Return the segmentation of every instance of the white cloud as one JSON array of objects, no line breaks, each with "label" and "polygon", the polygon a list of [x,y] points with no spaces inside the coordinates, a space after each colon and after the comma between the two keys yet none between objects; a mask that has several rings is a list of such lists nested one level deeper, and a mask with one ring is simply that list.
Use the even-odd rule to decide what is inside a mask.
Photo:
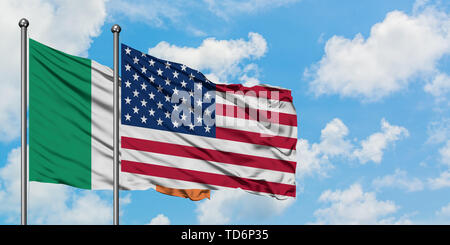
[{"label": "white cloud", "polygon": [[409,192],[420,191],[424,189],[424,185],[422,181],[420,179],[416,178],[408,178],[407,173],[408,172],[398,169],[396,169],[394,174],[381,177],[379,177],[373,180],[372,185],[377,189],[388,187],[397,188],[403,189]]},{"label": "white cloud", "polygon": [[397,219],[393,217],[387,217],[398,211],[399,207],[392,201],[383,201],[377,200],[375,192],[364,192],[360,184],[353,184],[348,189],[335,191],[327,190],[323,192],[319,198],[318,202],[329,204],[328,207],[317,209],[314,213],[317,224],[350,224],[354,225],[359,224],[405,224],[412,223],[407,219]]},{"label": "white cloud", "polygon": [[245,219],[245,220],[252,219],[260,221],[280,214],[296,200],[292,198],[284,200],[279,200],[269,197],[250,194],[239,189],[230,189],[217,191],[212,194],[213,198],[199,202],[196,209],[198,222],[203,225],[206,224],[214,225],[223,224],[230,224]]},{"label": "white cloud", "polygon": [[169,218],[162,214],[159,214],[151,220],[149,224],[150,225],[170,225],[170,221]]},{"label": "white cloud", "polygon": [[376,163],[380,163],[383,156],[383,152],[389,144],[409,135],[408,129],[399,126],[391,125],[383,118],[381,121],[381,127],[382,131],[371,135],[366,139],[361,142],[361,149],[357,149],[353,152],[353,156],[359,159],[360,162],[364,164],[369,161],[372,161]]},{"label": "white cloud", "polygon": [[110,0],[107,6],[108,12],[113,18],[117,18],[123,16],[127,18],[132,21],[136,21],[143,22],[149,25],[159,27],[163,27],[166,21],[173,22],[178,22],[180,18],[184,15],[182,9],[182,5],[190,4],[183,1],[173,1],[169,2],[162,0],[144,0],[146,1],[140,0],[129,1],[119,0]]},{"label": "white cloud", "polygon": [[29,32],[30,37],[60,50],[76,55],[81,55],[86,56],[93,37],[100,35],[100,29],[104,22],[106,15],[104,0],[90,1],[92,0],[75,1],[65,0],[59,1],[31,0],[25,1],[5,0],[0,2],[0,8],[3,12],[0,16],[0,26],[2,26],[2,37],[0,40],[0,53],[3,54],[0,60],[0,71],[2,75],[0,95],[0,135],[0,141],[9,141],[14,139],[19,136],[20,132],[20,35],[20,31],[18,23],[21,18],[25,17],[30,21]]},{"label": "white cloud", "polygon": [[222,18],[229,20],[233,16],[244,13],[246,14],[251,13],[251,14],[270,9],[287,5],[298,1],[300,0],[249,0],[245,1],[231,0],[204,0],[204,3],[206,3],[210,11]]},{"label": "white cloud", "polygon": [[431,94],[441,100],[442,100],[446,97],[444,96],[450,92],[450,78],[447,74],[441,73],[440,73],[435,76],[431,82],[426,84],[424,88],[425,91]]},{"label": "white cloud", "polygon": [[340,157],[350,160],[357,159],[362,165],[370,161],[377,163],[381,162],[384,153],[390,144],[408,135],[408,131],[406,128],[389,124],[384,118],[381,121],[381,132],[376,132],[358,143],[362,146],[358,147],[347,138],[349,131],[347,127],[339,118],[335,118],[326,125],[321,131],[320,142],[310,144],[306,139],[299,139],[297,145],[297,176],[302,177],[309,175],[317,174],[321,176],[327,176],[327,172],[334,168],[330,159]]},{"label": "white cloud", "polygon": [[[112,208],[111,203],[101,198],[96,192],[90,191],[83,191],[75,192],[74,189],[64,185],[29,182],[29,198],[28,215],[30,224],[110,224],[112,221]],[[7,223],[19,223],[20,211],[20,148],[16,148],[9,153],[6,164],[0,170],[0,215],[4,216]]]},{"label": "white cloud", "polygon": [[426,142],[427,143],[437,143],[437,144],[445,142],[446,140],[450,138],[450,118],[443,118],[443,119],[429,123],[427,130],[428,136],[429,136]]},{"label": "white cloud", "polygon": [[442,207],[441,209],[436,212],[437,217],[438,216],[442,216],[449,217],[450,219],[450,203],[446,204],[448,205]]},{"label": "white cloud", "polygon": [[447,140],[446,145],[439,149],[440,157],[440,161],[445,164],[449,166],[450,168],[450,140]]},{"label": "white cloud", "polygon": [[450,187],[450,170],[449,170],[442,172],[439,177],[433,178],[429,178],[428,180],[428,184],[431,189],[436,190],[434,189],[439,189],[447,187]]},{"label": "white cloud", "polygon": [[149,54],[156,56],[160,58],[184,64],[198,70],[205,70],[211,74],[204,74],[211,80],[215,82],[226,82],[230,79],[243,76],[248,73],[257,69],[256,65],[242,68],[240,64],[246,60],[253,60],[261,58],[267,51],[267,42],[260,34],[252,32],[248,34],[248,41],[242,39],[232,40],[217,40],[214,38],[208,38],[203,41],[200,46],[196,48],[190,47],[180,47],[163,41],[159,43],[154,47],[148,50]]},{"label": "white cloud", "polygon": [[450,18],[447,14],[429,6],[425,8],[417,6],[417,11],[411,15],[398,11],[389,12],[383,21],[372,26],[369,37],[365,38],[359,33],[352,40],[341,36],[334,36],[328,40],[325,46],[325,54],[319,62],[305,71],[305,76],[311,78],[310,89],[315,95],[332,94],[339,94],[344,97],[352,97],[361,98],[365,101],[374,101],[393,93],[405,89],[415,76],[436,73],[436,64],[444,55],[450,53]]}]

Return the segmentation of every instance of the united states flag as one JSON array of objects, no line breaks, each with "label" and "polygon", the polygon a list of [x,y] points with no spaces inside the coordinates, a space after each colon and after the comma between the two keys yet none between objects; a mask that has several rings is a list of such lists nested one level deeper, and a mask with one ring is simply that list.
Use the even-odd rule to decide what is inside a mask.
[{"label": "united states flag", "polygon": [[295,178],[296,162],[297,118],[293,104],[290,90],[263,85],[248,87],[236,84],[219,84],[211,82],[201,73],[182,64],[159,59],[122,44],[121,79],[121,171],[138,175],[156,185],[182,189],[207,189],[240,188],[252,193],[272,196],[282,199],[296,196]]}]

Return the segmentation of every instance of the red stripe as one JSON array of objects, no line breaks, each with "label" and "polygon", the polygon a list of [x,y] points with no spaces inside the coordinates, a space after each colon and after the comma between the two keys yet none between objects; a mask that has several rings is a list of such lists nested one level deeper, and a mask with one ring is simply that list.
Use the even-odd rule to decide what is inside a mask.
[{"label": "red stripe", "polygon": [[240,188],[246,190],[295,197],[295,185],[290,185],[251,179],[204,172],[184,169],[175,168],[150,164],[135,162],[133,161],[121,160],[121,171],[126,172],[164,178],[207,184],[232,188]]},{"label": "red stripe", "polygon": [[[292,102],[292,98],[290,90],[271,87],[261,86],[246,87],[240,84],[232,84],[228,85],[222,84],[216,84],[216,90],[219,92],[239,92],[237,91],[243,92],[243,94],[247,96],[262,97],[269,99],[272,99],[281,101]],[[273,92],[278,92],[278,96],[277,98]]]},{"label": "red stripe", "polygon": [[121,136],[121,147],[123,148],[141,151],[151,152],[182,157],[225,163],[236,165],[279,171],[291,173],[295,173],[296,166],[296,162],[255,156],[209,149],[195,147],[161,142],[127,137]]},{"label": "red stripe", "polygon": [[297,117],[296,115],[277,112],[261,110],[257,109],[249,108],[248,107],[244,108],[232,105],[228,105],[216,103],[216,115],[226,116],[229,117],[240,118],[250,120],[254,120],[262,122],[266,122],[275,123],[283,125],[293,126],[297,126]]},{"label": "red stripe", "polygon": [[252,144],[263,145],[282,148],[295,150],[296,148],[297,138],[292,138],[280,136],[275,136],[267,135],[267,137],[263,137],[263,135],[259,133],[252,132],[233,129],[218,127],[216,127],[216,138],[248,143]]}]

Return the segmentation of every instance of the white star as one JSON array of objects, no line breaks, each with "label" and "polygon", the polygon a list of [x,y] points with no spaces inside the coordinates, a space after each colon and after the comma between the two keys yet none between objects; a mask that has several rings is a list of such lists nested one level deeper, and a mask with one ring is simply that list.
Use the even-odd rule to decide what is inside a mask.
[{"label": "white star", "polygon": [[139,76],[136,72],[133,76],[134,81],[135,80],[138,80],[139,78]]},{"label": "white star", "polygon": [[146,57],[146,55],[147,54],[143,53],[142,52],[141,57]]},{"label": "white star", "polygon": [[145,116],[142,116],[141,118],[141,122],[144,123],[146,123],[147,119]]},{"label": "white star", "polygon": [[163,105],[159,100],[157,104],[158,109],[162,109]]},{"label": "white star", "polygon": [[141,106],[146,107],[147,102],[143,99],[144,100],[139,101],[141,102]]},{"label": "white star", "polygon": [[209,126],[204,127],[205,129],[205,133],[208,132],[210,132],[210,130]]},{"label": "white star", "polygon": [[154,66],[155,62],[152,58],[149,62],[150,66]]},{"label": "white star", "polygon": [[159,68],[158,68],[157,72],[159,76],[162,76],[163,71]]},{"label": "white star", "polygon": [[168,95],[165,96],[165,101],[168,102],[170,102],[171,97]]},{"label": "white star", "polygon": [[133,93],[134,97],[138,97],[139,96],[139,92],[136,90],[134,90]]},{"label": "white star", "polygon": [[151,108],[149,111],[150,115],[153,116],[154,116],[155,111]]},{"label": "white star", "polygon": [[178,91],[179,92],[176,88],[176,86],[173,90],[173,94],[178,95]]},{"label": "white star", "polygon": [[133,109],[133,110],[136,115],[139,111],[139,108],[137,108],[136,105]]},{"label": "white star", "polygon": [[125,83],[126,87],[130,87],[131,83],[127,80]]},{"label": "white star", "polygon": [[150,99],[154,99],[155,95],[155,93],[154,95],[152,91],[149,95]]},{"label": "white star", "polygon": [[178,78],[179,73],[176,71],[173,72],[173,77],[176,78]]},{"label": "white star", "polygon": [[161,85],[157,85],[159,86],[157,88],[158,92],[162,92],[163,88]]},{"label": "white star", "polygon": [[191,114],[192,112],[192,115],[194,111],[192,107],[188,107],[190,108],[188,109]]},{"label": "white star", "polygon": [[166,111],[168,112],[165,112],[165,116],[166,118],[170,118],[171,115],[170,112]]},{"label": "white star", "polygon": [[191,73],[189,76],[190,81],[191,80],[194,80],[195,76]]},{"label": "white star", "polygon": [[146,73],[147,70],[144,65],[141,69],[142,73]]},{"label": "white star", "polygon": [[128,96],[126,99],[125,97],[125,102],[126,104],[130,104],[131,100]]},{"label": "white star", "polygon": [[179,125],[180,124],[176,121],[173,121],[175,122],[171,122],[173,123],[173,127],[177,128]]},{"label": "white star", "polygon": [[131,70],[131,66],[128,64],[125,65],[126,71],[130,71]]},{"label": "white star", "polygon": [[184,97],[182,97],[181,100],[183,104],[186,104],[187,103],[187,99]]},{"label": "white star", "polygon": [[162,125],[163,122],[160,117],[157,121],[157,125]]},{"label": "white star", "polygon": [[138,64],[139,60],[137,57],[134,57],[133,59],[133,63],[136,64]]},{"label": "white star", "polygon": [[202,84],[200,83],[196,83],[196,86],[198,90],[201,90],[202,88]]},{"label": "white star", "polygon": [[179,108],[178,107],[180,106],[176,105],[173,105],[174,111],[178,111]]},{"label": "white star", "polygon": [[183,113],[181,117],[181,118],[184,122],[187,118],[187,116]]},{"label": "white star", "polygon": [[186,66],[183,64],[181,67],[182,71],[186,71]]},{"label": "white star", "polygon": [[186,88],[187,83],[183,80],[181,83],[181,86]]},{"label": "white star", "polygon": [[200,115],[196,118],[198,123],[201,123],[202,121],[202,117]]},{"label": "white star", "polygon": [[152,75],[149,77],[149,78],[152,83],[154,83],[155,79]]},{"label": "white star", "polygon": [[144,90],[146,90],[147,85],[144,83],[141,84],[141,89]]},{"label": "white star", "polygon": [[165,85],[170,85],[170,81],[171,82],[168,78],[166,78],[165,83]]},{"label": "white star", "polygon": [[125,115],[125,117],[126,121],[130,121],[131,117],[128,113]]},{"label": "white star", "polygon": [[165,64],[165,68],[168,69],[170,69],[171,64],[167,61]]},{"label": "white star", "polygon": [[212,96],[207,92],[206,94],[205,92],[205,98],[208,99]]},{"label": "white star", "polygon": [[211,111],[207,108],[204,113],[206,114],[204,115],[210,115],[211,113]]},{"label": "white star", "polygon": [[194,95],[194,93],[191,89],[189,92],[190,97],[193,97]]},{"label": "white star", "polygon": [[129,55],[131,51],[131,48],[130,50],[128,46],[125,50],[126,54],[128,54]]},{"label": "white star", "polygon": [[191,123],[189,126],[190,131],[191,130],[194,130],[195,126]]},{"label": "white star", "polygon": [[199,98],[196,102],[197,104],[197,106],[202,106],[202,102]]}]

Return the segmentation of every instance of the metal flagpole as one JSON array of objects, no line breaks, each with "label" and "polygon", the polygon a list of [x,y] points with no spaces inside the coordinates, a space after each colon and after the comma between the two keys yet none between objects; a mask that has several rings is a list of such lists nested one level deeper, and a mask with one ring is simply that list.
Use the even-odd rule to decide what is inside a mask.
[{"label": "metal flagpole", "polygon": [[19,22],[19,26],[21,29],[21,225],[27,225],[27,185],[28,181],[27,176],[27,28],[29,25],[29,21],[23,17]]},{"label": "metal flagpole", "polygon": [[113,103],[114,116],[113,129],[114,127],[113,135],[114,143],[113,141],[114,151],[113,162],[114,160],[113,171],[114,183],[113,190],[114,194],[113,215],[113,220],[114,225],[119,225],[119,115],[119,53],[119,34],[122,28],[116,24],[112,26],[111,31],[113,34],[114,42],[113,47],[114,65],[113,63],[114,70],[113,77],[114,85],[113,92],[114,96]]}]

